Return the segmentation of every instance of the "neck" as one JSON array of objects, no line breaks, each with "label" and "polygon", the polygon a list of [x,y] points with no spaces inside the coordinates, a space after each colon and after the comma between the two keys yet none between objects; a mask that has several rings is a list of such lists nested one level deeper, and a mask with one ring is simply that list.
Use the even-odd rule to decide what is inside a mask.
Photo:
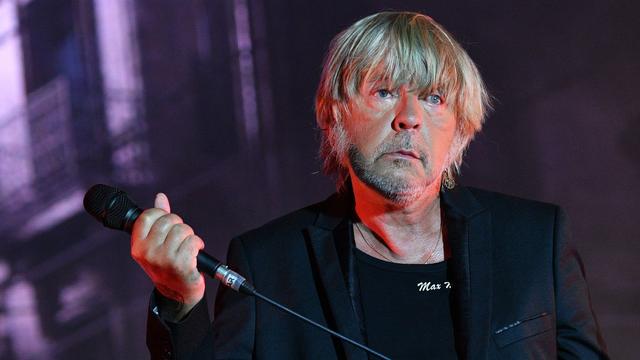
[{"label": "neck", "polygon": [[383,260],[404,263],[425,263],[442,261],[444,257],[444,249],[442,241],[441,213],[439,192],[440,188],[440,181],[436,181],[417,197],[411,201],[400,203],[395,203],[385,198],[358,180],[352,177],[352,183],[355,200],[355,209],[360,222],[354,232],[356,239],[356,246],[361,250],[373,256]]}]

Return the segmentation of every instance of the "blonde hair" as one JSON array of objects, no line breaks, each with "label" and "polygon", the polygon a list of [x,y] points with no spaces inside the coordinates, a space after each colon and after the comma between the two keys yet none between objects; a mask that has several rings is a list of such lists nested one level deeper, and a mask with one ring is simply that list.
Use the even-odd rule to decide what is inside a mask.
[{"label": "blonde hair", "polygon": [[337,187],[341,188],[349,173],[341,161],[349,145],[340,118],[347,115],[348,101],[357,94],[364,81],[371,75],[390,81],[393,85],[410,84],[420,93],[428,94],[436,91],[444,97],[458,119],[456,134],[446,165],[450,173],[459,173],[464,152],[475,135],[481,128],[490,105],[488,93],[477,68],[466,52],[443,27],[426,15],[410,12],[381,12],[361,19],[337,35],[332,41],[325,60],[316,98],[316,120],[322,132],[320,154],[324,162],[323,169],[326,174],[337,174]]}]

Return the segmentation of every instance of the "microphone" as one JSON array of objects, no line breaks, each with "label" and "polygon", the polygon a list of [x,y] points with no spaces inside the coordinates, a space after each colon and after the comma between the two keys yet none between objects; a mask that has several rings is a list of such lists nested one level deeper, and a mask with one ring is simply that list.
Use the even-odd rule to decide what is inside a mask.
[{"label": "microphone", "polygon": [[[86,211],[100,222],[107,228],[124,231],[130,234],[133,228],[134,223],[143,210],[136,205],[127,195],[124,191],[104,184],[96,184],[91,187],[84,196],[83,204]],[[250,295],[255,295],[255,288],[243,277],[229,268],[214,257],[203,251],[199,251],[197,255],[197,267],[199,271],[207,274],[217,279],[227,286],[237,291]]]},{"label": "microphone", "polygon": [[[143,210],[136,205],[123,191],[114,187],[102,184],[94,184],[87,192],[84,197],[83,204],[86,211],[100,222],[107,228],[124,231],[130,234],[134,223]],[[212,256],[201,250],[197,255],[197,267],[199,271],[207,274],[219,280],[224,285],[244,294],[254,296],[285,312],[286,312],[343,340],[382,359],[389,360],[389,358],[372,349],[353,340],[326,327],[292,310],[261,294],[243,277]]]}]

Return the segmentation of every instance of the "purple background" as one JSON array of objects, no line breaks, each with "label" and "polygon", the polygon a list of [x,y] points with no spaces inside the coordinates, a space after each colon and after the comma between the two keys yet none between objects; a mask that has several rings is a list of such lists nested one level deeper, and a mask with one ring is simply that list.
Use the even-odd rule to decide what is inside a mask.
[{"label": "purple background", "polygon": [[[573,234],[585,262],[593,304],[613,358],[630,359],[640,352],[640,288],[636,284],[640,270],[640,231],[635,217],[640,213],[640,103],[635,98],[640,92],[640,5],[633,1],[402,1],[336,1],[250,0],[190,1],[112,0],[127,9],[124,17],[110,18],[98,10],[100,1],[46,0],[23,1],[0,0],[0,5],[17,8],[17,25],[0,35],[0,51],[10,37],[20,38],[25,104],[0,116],[0,249],[0,359],[67,359],[81,354],[84,359],[145,358],[144,331],[150,282],[130,257],[126,234],[105,230],[80,210],[81,193],[96,181],[121,186],[143,207],[151,206],[154,192],[167,192],[173,207],[205,240],[209,252],[223,259],[229,238],[284,213],[327,197],[333,190],[332,181],[319,173],[313,99],[324,54],[333,35],[359,18],[383,9],[414,10],[430,14],[456,36],[478,65],[496,102],[484,129],[470,147],[462,172],[461,183],[563,205],[572,220]],[[119,52],[128,65],[123,77],[105,70],[117,62],[100,50],[106,44],[118,48],[117,31],[125,26],[113,19],[125,19],[131,27]],[[26,125],[29,140],[16,147],[11,141],[20,138],[16,123]],[[0,92],[16,92],[9,82],[0,82]],[[32,169],[31,176],[22,176],[25,167]]]}]

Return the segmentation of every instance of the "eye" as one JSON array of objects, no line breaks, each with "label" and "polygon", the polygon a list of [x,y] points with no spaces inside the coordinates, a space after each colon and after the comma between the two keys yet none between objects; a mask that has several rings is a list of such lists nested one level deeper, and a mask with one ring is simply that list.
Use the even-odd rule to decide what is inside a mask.
[{"label": "eye", "polygon": [[376,96],[382,99],[386,99],[392,97],[393,93],[390,90],[386,89],[379,89],[375,91],[375,96]]},{"label": "eye", "polygon": [[430,94],[432,95],[428,95],[425,100],[430,104],[433,105],[440,105],[444,103],[444,100],[440,95],[436,94]]}]

